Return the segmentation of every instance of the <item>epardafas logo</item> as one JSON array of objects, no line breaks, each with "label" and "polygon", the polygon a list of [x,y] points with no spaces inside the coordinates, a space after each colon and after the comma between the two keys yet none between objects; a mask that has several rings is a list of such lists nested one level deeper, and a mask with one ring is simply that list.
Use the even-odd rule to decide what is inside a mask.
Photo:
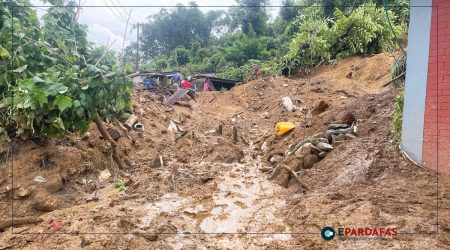
[{"label": "epardafas logo", "polygon": [[333,228],[329,227],[324,227],[321,232],[321,235],[323,239],[327,241],[332,240],[335,236],[335,232]]}]

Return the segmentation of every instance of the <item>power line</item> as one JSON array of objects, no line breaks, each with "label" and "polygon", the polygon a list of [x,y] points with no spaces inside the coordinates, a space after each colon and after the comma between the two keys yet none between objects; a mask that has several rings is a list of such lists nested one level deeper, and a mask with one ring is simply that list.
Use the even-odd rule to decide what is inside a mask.
[{"label": "power line", "polygon": [[114,8],[121,17],[125,20],[127,20],[127,15],[125,14],[124,16],[123,14],[117,7],[115,3],[114,4],[113,0],[109,0],[109,1],[111,4],[111,8]]},{"label": "power line", "polygon": [[[125,14],[129,12],[121,5],[121,4],[119,0],[115,0],[120,8],[124,11]],[[132,23],[136,24],[137,22],[131,15],[130,18],[132,22]],[[112,0],[111,1],[112,3]]]},{"label": "power line", "polygon": [[107,0],[103,0],[103,1],[105,5],[118,20],[122,23],[126,24],[126,20],[124,21],[121,16],[118,16],[108,4],[106,1]]}]

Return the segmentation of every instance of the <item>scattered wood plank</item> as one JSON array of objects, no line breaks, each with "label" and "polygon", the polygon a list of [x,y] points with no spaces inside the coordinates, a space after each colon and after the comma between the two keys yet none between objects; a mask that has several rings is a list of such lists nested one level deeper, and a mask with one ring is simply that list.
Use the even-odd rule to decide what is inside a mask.
[{"label": "scattered wood plank", "polygon": [[36,217],[25,217],[21,218],[14,218],[14,220],[10,219],[4,219],[0,220],[0,230],[3,230],[12,226],[18,226],[30,224],[35,224],[39,223],[43,221],[43,219]]},{"label": "scattered wood plank", "polygon": [[235,143],[238,142],[238,137],[237,128],[233,126],[233,140]]},{"label": "scattered wood plank", "polygon": [[179,100],[188,94],[190,90],[188,89],[182,89],[180,88],[172,95],[168,98],[164,100],[163,104],[167,106],[173,105],[174,104]]}]

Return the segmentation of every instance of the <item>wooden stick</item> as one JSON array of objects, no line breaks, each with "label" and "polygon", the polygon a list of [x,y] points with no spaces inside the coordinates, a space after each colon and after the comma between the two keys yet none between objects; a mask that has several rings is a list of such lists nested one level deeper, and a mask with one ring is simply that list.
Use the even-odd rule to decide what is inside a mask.
[{"label": "wooden stick", "polygon": [[24,217],[22,218],[14,218],[13,220],[9,219],[6,219],[0,220],[0,230],[2,230],[8,228],[12,226],[17,226],[31,224],[35,224],[39,223],[43,221],[43,219],[34,217]]},{"label": "wooden stick", "polygon": [[381,87],[385,87],[387,86],[393,82],[399,79],[406,74],[406,71],[404,72],[388,82]]},{"label": "wooden stick", "polygon": [[99,115],[97,114],[94,120],[95,123],[99,131],[103,138],[110,142],[112,151],[112,156],[115,161],[120,169],[122,170],[125,169],[124,165],[122,161],[117,152],[117,145],[116,143],[111,137],[105,128],[104,129],[103,123]]},{"label": "wooden stick", "polygon": [[283,168],[289,171],[292,175],[297,181],[300,185],[301,187],[305,188],[306,191],[310,191],[311,190],[308,185],[307,185],[302,181],[300,179],[296,172],[295,172],[288,167],[284,165],[283,164]]}]

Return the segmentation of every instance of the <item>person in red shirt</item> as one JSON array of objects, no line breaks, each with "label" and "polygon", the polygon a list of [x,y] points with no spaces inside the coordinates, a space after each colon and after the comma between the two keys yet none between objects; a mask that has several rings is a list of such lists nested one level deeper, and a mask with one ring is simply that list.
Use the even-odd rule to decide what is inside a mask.
[{"label": "person in red shirt", "polygon": [[192,85],[190,81],[192,80],[191,76],[189,76],[187,80],[183,80],[181,83],[181,88],[186,89],[191,89],[192,87]]}]

